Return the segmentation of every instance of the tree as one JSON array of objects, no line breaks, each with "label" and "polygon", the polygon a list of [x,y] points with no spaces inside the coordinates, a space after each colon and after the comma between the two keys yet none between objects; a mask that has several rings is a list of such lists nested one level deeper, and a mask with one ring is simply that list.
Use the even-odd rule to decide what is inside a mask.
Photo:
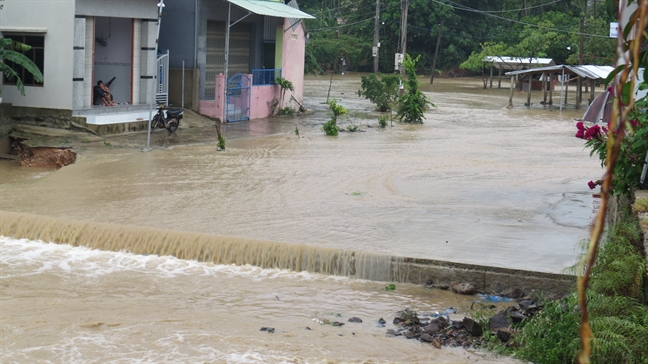
[{"label": "tree", "polygon": [[465,62],[461,63],[460,68],[469,70],[481,73],[484,90],[487,86],[488,77],[484,69],[491,66],[493,62],[486,62],[483,60],[487,57],[501,57],[514,55],[517,50],[503,43],[498,43],[488,42],[481,45],[481,52],[473,52]]},{"label": "tree", "polygon": [[43,83],[43,76],[37,65],[22,53],[31,50],[31,46],[18,42],[8,38],[0,38],[0,71],[9,81],[16,79],[16,86],[23,97],[25,94],[24,86],[22,80],[16,71],[5,62],[5,60],[13,62],[17,67],[22,67],[34,76],[34,80],[39,83]]},{"label": "tree", "polygon": [[399,101],[400,105],[396,116],[403,122],[419,124],[423,124],[424,112],[430,105],[434,106],[423,93],[419,90],[419,82],[416,73],[416,63],[419,57],[413,59],[407,54],[403,62],[403,66],[407,76],[407,80],[405,84],[406,91],[400,99]]}]

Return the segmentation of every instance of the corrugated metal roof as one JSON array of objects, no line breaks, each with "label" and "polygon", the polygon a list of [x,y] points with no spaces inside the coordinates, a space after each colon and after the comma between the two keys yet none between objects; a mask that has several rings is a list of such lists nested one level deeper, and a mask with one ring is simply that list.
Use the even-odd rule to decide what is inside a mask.
[{"label": "corrugated metal roof", "polygon": [[314,19],[315,17],[285,4],[283,2],[279,2],[259,0],[226,0],[229,2],[256,14],[276,17],[298,19]]},{"label": "corrugated metal roof", "polygon": [[517,69],[533,67],[538,67],[555,64],[551,58],[530,58],[520,57],[498,56],[487,56],[483,58],[483,62],[492,62],[494,67],[498,68],[514,70]]},{"label": "corrugated metal roof", "polygon": [[524,70],[513,71],[505,73],[506,76],[511,76],[523,74],[548,72],[551,73],[556,73],[564,71],[570,74],[575,74],[584,78],[593,79],[604,79],[615,69],[610,66],[582,65],[558,65],[554,66],[542,67]]}]

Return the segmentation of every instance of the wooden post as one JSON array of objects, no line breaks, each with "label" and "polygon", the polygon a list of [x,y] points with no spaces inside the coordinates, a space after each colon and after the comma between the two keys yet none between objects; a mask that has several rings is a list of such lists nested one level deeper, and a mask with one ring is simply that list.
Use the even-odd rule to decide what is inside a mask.
[{"label": "wooden post", "polygon": [[514,89],[514,77],[516,76],[511,76],[510,93],[509,102],[507,106],[507,108],[513,108],[512,99],[513,99]]},{"label": "wooden post", "polygon": [[501,65],[499,69],[498,85],[498,89],[501,88],[502,71]]},{"label": "wooden post", "polygon": [[543,80],[542,82],[543,94],[543,104],[546,108],[547,100],[547,76],[546,72],[543,72],[542,76]]},{"label": "wooden post", "polygon": [[563,81],[564,83],[565,90],[563,103],[566,107],[567,104],[568,96],[568,87],[569,83]]},{"label": "wooden post", "polygon": [[527,107],[530,107],[531,103],[530,101],[531,99],[532,80],[532,73],[530,73],[528,74],[529,78],[528,85],[527,104]]},{"label": "wooden post", "polygon": [[553,80],[554,76],[552,72],[549,76],[549,104],[552,105],[553,105],[553,101],[552,97],[553,93]]},{"label": "wooden post", "polygon": [[494,66],[495,65],[491,64],[490,71],[490,87],[492,90],[493,82],[493,70]]},{"label": "wooden post", "polygon": [[592,101],[593,102],[595,95],[595,90],[596,80],[592,79],[590,81],[590,86],[591,88],[590,93],[590,97],[588,105],[591,105]]},{"label": "wooden post", "polygon": [[582,78],[583,77],[579,76],[577,78],[577,85],[576,104],[576,109],[580,109],[582,101]]}]

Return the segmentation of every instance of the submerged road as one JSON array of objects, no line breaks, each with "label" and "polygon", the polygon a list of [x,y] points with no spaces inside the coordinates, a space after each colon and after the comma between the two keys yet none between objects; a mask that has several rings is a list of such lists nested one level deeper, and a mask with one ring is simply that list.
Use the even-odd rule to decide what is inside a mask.
[{"label": "submerged road", "polygon": [[[79,145],[77,163],[55,171],[18,169],[13,162],[0,161],[0,209],[72,219],[156,227],[395,255],[557,273],[575,262],[579,241],[587,237],[593,195],[586,182],[601,177],[599,163],[588,156],[581,140],[574,138],[574,119],[581,111],[518,107],[512,110],[505,109],[509,90],[481,90],[479,79],[437,80],[433,88],[423,89],[437,107],[427,112],[425,125],[396,124],[388,129],[377,128],[377,118],[372,105],[355,95],[360,83],[359,77],[346,75],[334,78],[331,95],[349,110],[350,118],[340,123],[361,125],[361,133],[342,133],[337,137],[326,137],[320,127],[327,119],[325,101],[330,79],[323,77],[306,79],[305,106],[316,110],[314,114],[292,118],[263,119],[226,126],[227,152],[216,152],[214,129],[182,128],[170,137],[158,130],[153,139],[154,152],[142,153],[132,146],[145,143],[145,133],[109,138],[114,146]],[[298,126],[301,138],[294,135]]]}]

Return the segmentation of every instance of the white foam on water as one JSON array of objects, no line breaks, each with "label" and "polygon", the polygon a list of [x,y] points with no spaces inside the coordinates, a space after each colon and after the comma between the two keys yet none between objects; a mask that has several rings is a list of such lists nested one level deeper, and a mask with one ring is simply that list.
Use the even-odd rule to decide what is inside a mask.
[{"label": "white foam on water", "polygon": [[28,269],[21,269],[17,272],[9,275],[3,270],[0,274],[0,278],[6,278],[39,274],[46,272],[60,275],[72,274],[89,277],[98,277],[119,272],[131,271],[146,274],[154,274],[166,277],[173,277],[179,275],[224,275],[228,277],[245,277],[256,281],[260,280],[285,278],[300,281],[323,280],[350,280],[346,277],[329,276],[302,271],[298,272],[282,269],[266,269],[249,265],[220,265],[176,258],[172,256],[142,255],[125,252],[113,252],[73,246],[65,244],[59,244],[0,236],[0,264],[11,267],[18,266]]}]

